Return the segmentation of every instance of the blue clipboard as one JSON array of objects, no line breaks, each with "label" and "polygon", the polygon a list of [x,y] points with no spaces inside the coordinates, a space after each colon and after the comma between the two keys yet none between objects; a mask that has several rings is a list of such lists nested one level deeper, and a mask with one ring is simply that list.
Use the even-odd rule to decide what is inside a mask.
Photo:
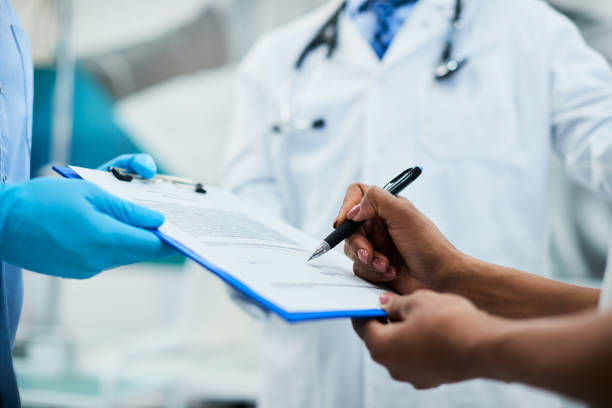
[{"label": "blue clipboard", "polygon": [[[156,229],[151,231],[157,235],[160,239],[173,247],[183,254],[208,270],[218,277],[234,289],[239,292],[264,309],[275,313],[282,318],[291,323],[297,322],[328,319],[349,318],[378,318],[387,316],[385,312],[381,309],[354,310],[338,311],[310,312],[299,312],[295,313],[286,311],[257,293],[236,278],[217,267],[181,243],[163,233]],[[53,166],[53,170],[65,178],[76,179],[82,179],[80,175],[71,168],[67,167]]]}]

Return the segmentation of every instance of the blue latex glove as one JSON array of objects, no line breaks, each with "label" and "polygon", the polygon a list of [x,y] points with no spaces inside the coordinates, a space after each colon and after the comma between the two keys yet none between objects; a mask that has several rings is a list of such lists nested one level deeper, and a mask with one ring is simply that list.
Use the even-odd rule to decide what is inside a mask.
[{"label": "blue latex glove", "polygon": [[[117,266],[176,254],[173,248],[165,244],[151,232],[142,228],[158,228],[164,221],[162,214],[120,199],[85,181],[42,178],[16,185],[5,185],[0,187],[0,259],[31,270],[51,275],[72,278],[88,278],[103,270]],[[149,178],[155,175],[156,167],[152,158],[145,154],[119,156],[100,167],[117,166]]]},{"label": "blue latex glove", "polygon": [[142,154],[127,154],[121,155],[109,161],[98,167],[101,170],[105,170],[109,167],[116,167],[125,169],[129,172],[136,173],[145,179],[149,179],[155,176],[157,169],[156,163],[150,155],[141,153]]},{"label": "blue latex glove", "polygon": [[88,278],[106,269],[149,259],[174,255],[175,251],[151,232],[142,228],[157,228],[165,221],[162,214],[131,203],[109,194],[93,184],[80,180],[41,178],[21,184],[3,187],[0,191],[0,259],[36,272],[69,278]]}]

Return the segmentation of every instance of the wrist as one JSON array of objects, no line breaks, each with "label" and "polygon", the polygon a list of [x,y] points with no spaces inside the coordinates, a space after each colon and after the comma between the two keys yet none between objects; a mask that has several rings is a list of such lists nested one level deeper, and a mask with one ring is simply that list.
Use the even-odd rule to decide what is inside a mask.
[{"label": "wrist", "polygon": [[473,378],[484,378],[505,381],[505,376],[503,351],[506,345],[512,341],[514,329],[514,325],[512,321],[496,317],[483,312],[484,317],[481,325],[481,329],[477,334],[469,350],[469,356],[472,363],[472,372]]},{"label": "wrist", "polygon": [[459,293],[459,288],[462,282],[469,273],[471,269],[472,258],[466,255],[454,248],[451,248],[445,257],[445,261],[443,263],[432,284],[432,290],[441,293]]}]

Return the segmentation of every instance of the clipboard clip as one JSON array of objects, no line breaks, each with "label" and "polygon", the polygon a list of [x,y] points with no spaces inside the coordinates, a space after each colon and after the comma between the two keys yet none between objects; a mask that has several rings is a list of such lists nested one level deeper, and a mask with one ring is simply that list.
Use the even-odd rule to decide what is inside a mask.
[{"label": "clipboard clip", "polygon": [[115,178],[121,181],[130,182],[134,179],[155,183],[162,182],[167,182],[176,185],[185,185],[194,187],[194,192],[202,194],[206,194],[207,192],[202,183],[197,182],[190,179],[171,176],[163,175],[157,175],[151,179],[146,180],[139,176],[128,172],[124,169],[116,167],[108,167],[107,170],[111,172]]}]

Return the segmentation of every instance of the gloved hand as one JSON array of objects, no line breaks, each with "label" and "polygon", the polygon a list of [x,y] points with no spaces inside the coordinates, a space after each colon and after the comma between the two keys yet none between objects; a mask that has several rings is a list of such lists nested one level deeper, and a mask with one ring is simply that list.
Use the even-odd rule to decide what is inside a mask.
[{"label": "gloved hand", "polygon": [[143,229],[160,227],[165,218],[159,213],[131,203],[109,194],[93,184],[80,180],[71,180],[40,178],[21,184],[3,187],[0,191],[0,259],[37,272],[69,278],[88,278],[107,268],[175,254],[174,250],[165,244],[150,231]]},{"label": "gloved hand", "polygon": [[[0,188],[0,259],[31,270],[51,275],[72,278],[88,278],[105,269],[153,258],[170,256],[177,253],[152,233],[142,228],[157,228],[164,222],[162,214],[120,199],[85,181],[42,178],[16,185],[5,185]],[[143,169],[154,175],[155,164],[148,155],[125,155],[111,161],[104,166],[112,165],[142,174]]]},{"label": "gloved hand", "polygon": [[99,170],[105,170],[109,167],[115,167],[122,168],[130,172],[136,173],[145,179],[149,179],[155,176],[157,169],[156,163],[150,155],[142,153],[140,154],[126,154],[118,156],[98,167]]}]

